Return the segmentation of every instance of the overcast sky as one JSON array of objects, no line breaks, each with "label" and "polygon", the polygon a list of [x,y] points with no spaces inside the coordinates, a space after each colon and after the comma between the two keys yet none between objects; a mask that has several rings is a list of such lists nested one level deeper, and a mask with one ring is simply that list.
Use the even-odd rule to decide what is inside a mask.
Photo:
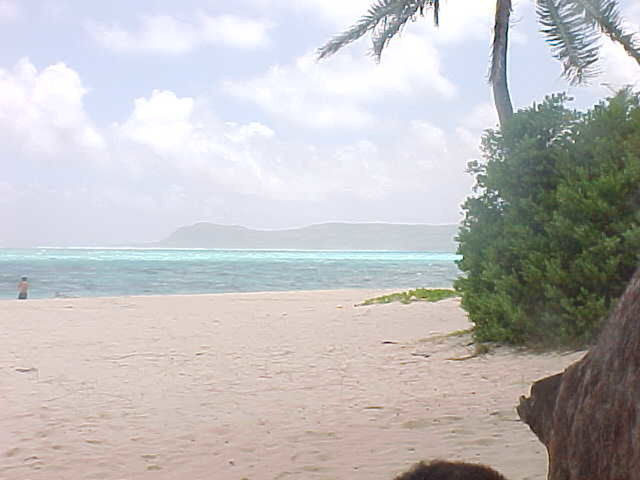
[{"label": "overcast sky", "polygon": [[[412,23],[389,47],[379,65],[368,56],[369,38],[363,39],[326,61],[316,62],[313,51],[364,13],[371,0],[108,0],[0,0],[0,246],[109,244],[158,240],[181,226],[203,221],[265,229],[287,228],[332,221],[452,224],[461,220],[460,205],[474,183],[464,169],[469,159],[476,158],[482,130],[496,125],[487,77],[493,0],[446,0],[438,30],[425,18]],[[515,107],[522,108],[552,92],[569,91],[578,107],[588,106],[610,93],[603,83],[616,87],[640,83],[637,67],[619,48],[605,42],[605,73],[589,87],[570,88],[560,76],[561,66],[552,59],[536,25],[531,0],[516,1],[511,34],[510,67],[511,91]],[[628,0],[621,4],[634,29],[640,24],[640,3]]]}]

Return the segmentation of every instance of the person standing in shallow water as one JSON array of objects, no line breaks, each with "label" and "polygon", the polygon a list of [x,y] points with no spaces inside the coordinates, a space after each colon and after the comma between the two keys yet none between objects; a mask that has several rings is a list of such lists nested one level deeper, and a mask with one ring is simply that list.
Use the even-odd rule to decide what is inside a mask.
[{"label": "person standing in shallow water", "polygon": [[28,286],[27,277],[25,276],[24,275],[18,285],[18,299],[22,300],[27,299],[28,291]]}]

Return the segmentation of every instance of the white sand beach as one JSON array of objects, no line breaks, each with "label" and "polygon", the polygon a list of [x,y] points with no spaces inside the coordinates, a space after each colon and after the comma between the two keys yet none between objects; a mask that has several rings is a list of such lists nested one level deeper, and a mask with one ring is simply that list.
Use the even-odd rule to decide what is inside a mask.
[{"label": "white sand beach", "polygon": [[390,480],[417,460],[439,458],[487,463],[512,480],[546,479],[546,451],[526,426],[519,422],[514,408],[520,395],[527,394],[532,381],[562,370],[583,354],[526,354],[502,347],[487,355],[464,359],[474,352],[469,335],[444,336],[470,326],[456,299],[431,303],[394,304],[353,307],[358,302],[384,292],[352,290],[211,295],[0,301],[0,478],[11,480],[101,479],[120,480],[227,479],[231,480],[310,479]]}]

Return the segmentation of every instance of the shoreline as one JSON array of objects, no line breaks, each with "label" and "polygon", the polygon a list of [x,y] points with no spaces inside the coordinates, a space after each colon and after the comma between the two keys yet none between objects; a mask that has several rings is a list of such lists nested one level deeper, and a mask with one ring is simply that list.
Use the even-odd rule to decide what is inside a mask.
[{"label": "shoreline", "polygon": [[[453,290],[453,287],[418,287],[396,288],[376,288],[364,287],[362,288],[311,289],[303,290],[277,290],[230,292],[202,293],[183,293],[149,294],[115,295],[104,296],[52,297],[30,297],[25,301],[58,301],[71,300],[100,299],[141,298],[170,297],[196,297],[217,296],[240,295],[265,294],[295,294],[299,293],[303,294],[322,293],[353,293],[368,292],[375,297],[392,293],[397,293],[420,288]],[[17,292],[16,297],[6,298],[0,297],[0,307],[3,302],[11,302],[17,299]]]},{"label": "shoreline", "polygon": [[472,352],[469,335],[452,336],[448,334],[471,326],[455,298],[436,302],[395,303],[353,307],[357,303],[388,290],[347,290],[82,298],[0,302],[3,313],[0,323],[0,374],[7,403],[0,415],[0,477],[16,480],[48,480],[82,478],[115,480],[232,479],[390,479],[418,460],[439,458],[487,463],[510,479],[541,480],[546,476],[546,451],[525,425],[518,421],[514,407],[533,381],[561,370],[584,352],[531,354],[502,347],[487,355],[461,360]]},{"label": "shoreline", "polygon": [[122,246],[121,247],[87,246],[44,246],[22,247],[4,247],[0,246],[0,250],[97,250],[153,250],[188,251],[207,251],[260,252],[305,252],[348,253],[364,252],[367,253],[423,253],[440,255],[450,255],[459,256],[455,251],[435,250],[414,250],[374,249],[314,249],[292,248],[224,248],[213,247],[209,248],[205,247],[172,247],[168,246],[160,247]]}]

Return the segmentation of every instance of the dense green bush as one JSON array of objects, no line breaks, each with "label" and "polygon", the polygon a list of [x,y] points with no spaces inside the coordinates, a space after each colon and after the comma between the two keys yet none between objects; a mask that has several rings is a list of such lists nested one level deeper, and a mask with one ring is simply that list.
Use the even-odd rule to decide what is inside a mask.
[{"label": "dense green bush", "polygon": [[475,194],[464,203],[465,218],[459,234],[459,252],[463,257],[458,265],[465,274],[455,283],[463,304],[475,326],[477,340],[522,344],[581,345],[589,343],[597,333],[602,319],[616,298],[621,294],[637,263],[640,250],[640,109],[638,96],[624,91],[584,113],[566,109],[566,95],[549,96],[543,103],[517,113],[502,131],[488,131],[483,138],[483,162],[470,162],[469,169],[476,177]]}]

